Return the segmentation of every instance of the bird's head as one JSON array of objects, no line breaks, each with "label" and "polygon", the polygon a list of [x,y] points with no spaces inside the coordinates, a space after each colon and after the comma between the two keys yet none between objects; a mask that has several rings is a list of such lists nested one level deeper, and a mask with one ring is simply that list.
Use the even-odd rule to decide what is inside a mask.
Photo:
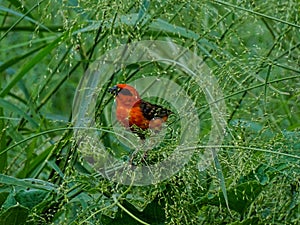
[{"label": "bird's head", "polygon": [[139,100],[140,100],[140,97],[138,93],[135,88],[129,85],[125,84],[118,84],[109,89],[109,92],[115,96],[116,98],[117,104],[127,105],[131,105],[131,106]]}]

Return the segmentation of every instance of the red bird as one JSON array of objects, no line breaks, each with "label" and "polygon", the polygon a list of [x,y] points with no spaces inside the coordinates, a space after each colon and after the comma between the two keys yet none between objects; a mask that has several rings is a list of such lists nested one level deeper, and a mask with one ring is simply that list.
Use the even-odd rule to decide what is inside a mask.
[{"label": "red bird", "polygon": [[168,120],[168,116],[173,113],[169,110],[162,107],[145,101],[141,99],[136,89],[129,85],[125,84],[118,84],[113,87],[109,89],[109,92],[115,96],[117,105],[116,110],[116,115],[117,119],[121,124],[127,128],[130,128],[131,131],[138,134],[141,139],[145,139],[145,133],[144,131],[150,128],[152,130],[157,131],[161,130],[162,124]]}]

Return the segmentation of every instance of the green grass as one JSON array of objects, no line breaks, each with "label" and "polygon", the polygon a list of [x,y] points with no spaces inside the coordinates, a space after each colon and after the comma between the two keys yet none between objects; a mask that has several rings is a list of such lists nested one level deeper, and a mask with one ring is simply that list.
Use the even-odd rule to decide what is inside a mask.
[{"label": "green grass", "polygon": [[[27,1],[9,0],[0,2],[0,182],[0,224],[180,224],[297,224],[300,219],[300,141],[300,47],[299,1],[170,1],[123,1],[119,2],[103,1]],[[165,139],[148,152],[147,163],[154,163],[170,155],[180,142],[178,135],[184,134],[182,120],[196,115],[200,122],[197,140],[181,147],[183,152],[193,149],[194,153],[188,163],[174,175],[156,184],[144,186],[125,185],[106,178],[95,170],[106,163],[110,156],[115,156],[119,164],[128,161],[138,138],[125,131],[112,120],[113,98],[107,92],[107,88],[117,83],[132,83],[145,92],[145,99],[173,108],[172,102],[163,99],[171,85],[164,88],[138,85],[138,80],[153,76],[160,79],[169,79],[181,87],[194,104],[191,114],[182,106],[169,121]],[[81,81],[96,64],[97,60],[123,44],[132,43],[144,40],[159,40],[173,42],[202,57],[223,93],[222,99],[214,99],[226,103],[226,134],[222,143],[210,147],[209,136],[213,122],[206,94],[199,86],[197,80],[175,66],[161,62],[133,62],[104,77],[94,101],[96,124],[86,133],[84,127],[79,127],[74,131],[74,110],[84,114],[83,108],[72,108],[77,99]],[[199,160],[206,146],[218,150],[213,161],[206,167],[199,166]],[[108,155],[93,153],[98,164],[91,165],[89,159],[82,157],[86,150],[89,154],[99,143]],[[95,135],[101,140],[97,143],[88,140]],[[180,94],[171,93],[172,97],[180,102]],[[106,71],[101,66],[97,71]],[[158,96],[149,96],[153,91]],[[145,144],[138,147],[144,150]]]}]

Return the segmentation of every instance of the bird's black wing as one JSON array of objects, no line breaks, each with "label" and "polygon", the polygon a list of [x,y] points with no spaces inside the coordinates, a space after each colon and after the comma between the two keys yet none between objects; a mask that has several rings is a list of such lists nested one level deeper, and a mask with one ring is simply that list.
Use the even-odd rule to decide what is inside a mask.
[{"label": "bird's black wing", "polygon": [[162,118],[167,116],[173,113],[169,110],[162,107],[158,105],[154,104],[141,100],[140,104],[141,110],[143,114],[143,115],[147,120],[151,120],[154,118]]}]

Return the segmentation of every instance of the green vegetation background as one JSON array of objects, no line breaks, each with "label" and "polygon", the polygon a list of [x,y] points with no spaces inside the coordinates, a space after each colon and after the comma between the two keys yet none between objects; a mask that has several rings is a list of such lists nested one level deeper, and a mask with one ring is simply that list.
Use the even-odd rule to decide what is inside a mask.
[{"label": "green vegetation background", "polygon": [[[173,0],[155,1],[90,1],[70,0],[38,1],[0,0],[0,179],[0,224],[298,224],[300,220],[300,162],[300,56],[300,4],[299,0],[279,1],[177,1]],[[227,134],[215,162],[203,172],[196,169],[196,158],[175,176],[159,184],[145,187],[136,187],[117,184],[103,178],[89,167],[85,161],[80,159],[73,136],[71,120],[73,99],[79,82],[92,62],[110,50],[122,44],[148,39],[155,40],[170,40],[201,55],[222,88],[227,108]],[[113,82],[130,82],[143,75],[134,66],[125,69],[115,76]],[[208,109],[204,96],[191,94],[199,110],[199,116]],[[102,91],[103,98],[98,103],[99,107],[112,103],[113,99]],[[160,74],[165,69],[159,66],[152,71],[146,70],[146,75]],[[120,145],[116,152],[124,151]],[[187,84],[182,80],[181,85]]]}]

